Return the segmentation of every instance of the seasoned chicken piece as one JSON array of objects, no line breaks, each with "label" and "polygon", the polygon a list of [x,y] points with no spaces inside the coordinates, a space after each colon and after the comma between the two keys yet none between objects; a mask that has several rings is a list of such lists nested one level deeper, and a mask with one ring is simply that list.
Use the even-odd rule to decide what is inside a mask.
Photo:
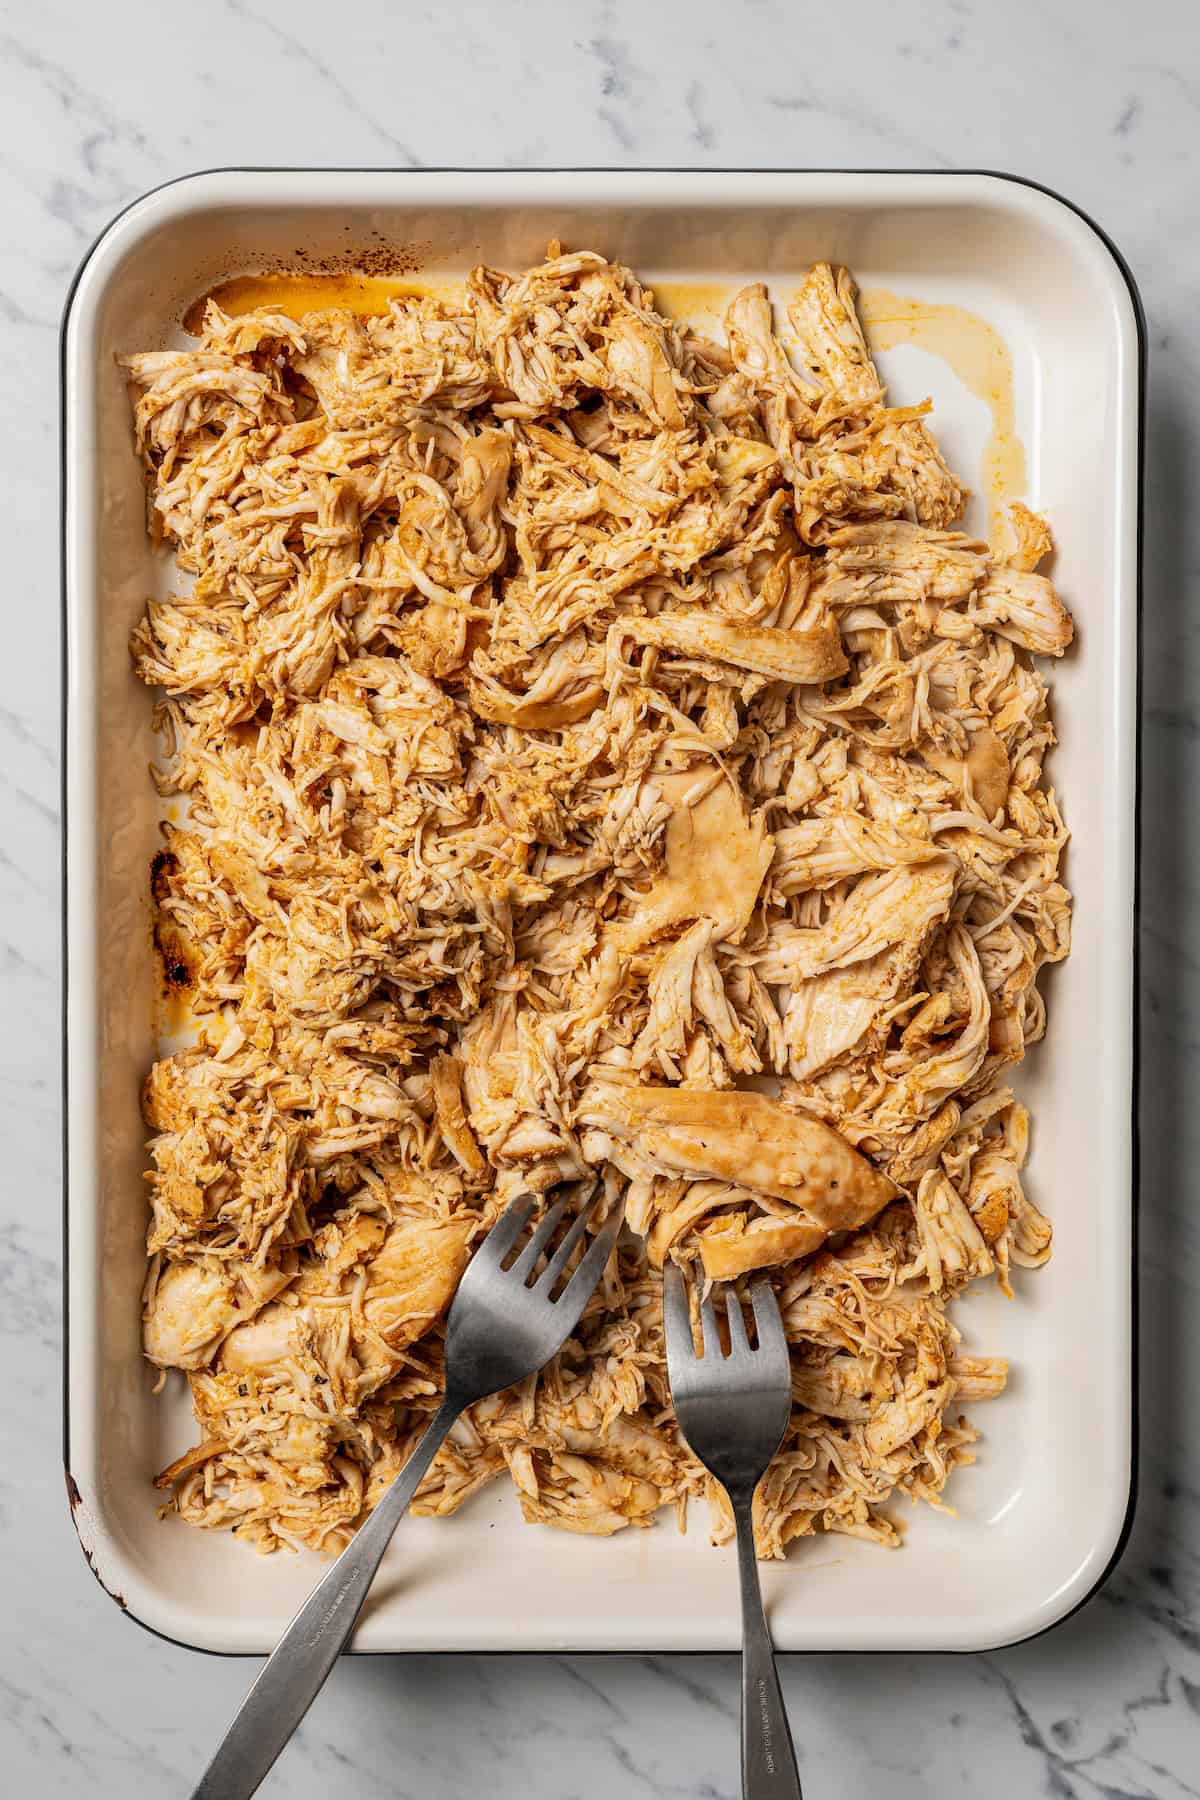
[{"label": "seasoned chicken piece", "polygon": [[789,1052],[789,1072],[796,1081],[814,1075],[859,1046],[867,1033],[911,986],[927,933],[948,914],[959,872],[955,860],[937,856],[926,862],[910,863],[862,879],[818,932],[775,932],[759,965],[764,980],[785,980],[791,990],[782,1018]]},{"label": "seasoned chicken piece", "polygon": [[744,436],[728,435],[714,440],[711,452],[719,483],[724,486],[731,486],[744,478],[751,477],[773,470],[777,462],[777,454],[770,446]]},{"label": "seasoned chicken piece", "polygon": [[862,877],[821,928],[807,930],[780,926],[772,932],[758,965],[760,975],[766,982],[794,985],[805,978],[873,959],[881,951],[901,941],[919,943],[935,922],[946,917],[962,868],[955,856],[941,855],[919,863],[910,863]]},{"label": "seasoned chicken piece", "polygon": [[855,310],[856,289],[848,270],[823,263],[815,265],[788,308],[788,317],[800,341],[804,358],[825,394],[819,413],[822,422],[833,417],[866,414],[882,403],[883,389],[872,363]]},{"label": "seasoned chicken piece", "polygon": [[852,522],[895,519],[905,511],[902,496],[886,488],[887,470],[881,464],[869,467],[865,456],[848,448],[843,440],[835,439],[831,445],[822,441],[797,459],[797,479],[794,495],[794,509],[798,533],[805,544],[816,547],[825,546],[837,530]]},{"label": "seasoned chicken piece", "polygon": [[658,645],[690,656],[703,657],[782,681],[808,684],[825,683],[846,672],[847,665],[836,623],[832,621],[808,630],[777,630],[770,627],[732,623],[697,614],[666,614],[653,618],[628,618],[613,628],[614,634],[642,643]]},{"label": "seasoned chicken piece", "polygon": [[700,919],[675,942],[662,951],[648,985],[649,1009],[646,1022],[633,1047],[631,1060],[633,1068],[642,1069],[654,1061],[667,1064],[663,1071],[667,1075],[686,1049],[693,1018],[693,983],[698,959],[711,939],[713,927],[709,919]]},{"label": "seasoned chicken piece", "polygon": [[987,546],[958,532],[934,531],[898,519],[889,523],[850,526],[834,533],[829,540],[830,553],[827,566],[831,573],[820,590],[831,604],[838,604],[843,593],[855,604],[865,600],[873,605],[923,599],[962,601],[989,578],[990,565]]},{"label": "seasoned chicken piece", "polygon": [[584,1090],[578,1120],[597,1134],[594,1142],[619,1167],[652,1167],[658,1172],[694,1180],[730,1180],[789,1204],[798,1216],[753,1223],[736,1234],[716,1226],[702,1239],[701,1250],[707,1274],[723,1276],[816,1249],[832,1231],[850,1229],[873,1216],[895,1195],[895,1187],[831,1129],[801,1114],[791,1113],[762,1094],[632,1086],[596,1079]]},{"label": "seasoned chicken piece", "polygon": [[465,438],[462,445],[456,496],[456,505],[464,520],[477,566],[490,570],[497,566],[507,552],[507,540],[500,515],[501,502],[505,497],[512,459],[511,439],[502,430],[486,428]]},{"label": "seasoned chicken piece", "polygon": [[670,430],[681,430],[687,422],[676,392],[676,373],[667,355],[661,331],[656,331],[646,319],[624,314],[618,317],[609,329],[605,358],[610,390],[626,395],[657,425]]},{"label": "seasoned chicken piece", "polygon": [[[707,1026],[729,1069],[740,1075],[757,1073],[762,1067],[751,1032],[731,1003],[730,991],[711,946],[706,946],[698,957],[693,980],[693,994],[698,1015]],[[697,1080],[689,1068],[688,1085],[699,1086],[707,1085]],[[730,973],[737,979],[737,967],[731,967]]]},{"label": "seasoned chicken piece", "polygon": [[292,417],[292,409],[276,371],[251,367],[242,357],[211,349],[200,353],[167,351],[150,352],[119,359],[133,384],[142,390],[135,409],[135,425],[140,449],[163,458],[162,469],[169,474],[182,441],[213,426],[233,426],[242,410],[257,424],[273,418],[284,422]]},{"label": "seasoned chicken piece", "polygon": [[844,812],[825,813],[777,831],[771,877],[774,890],[785,896],[830,886],[870,870],[888,870],[899,864],[917,863],[937,858],[937,846],[928,839],[908,835],[888,824]]},{"label": "seasoned chicken piece", "polygon": [[523,1516],[531,1524],[550,1524],[579,1534],[608,1536],[630,1525],[649,1525],[663,1501],[662,1491],[650,1482],[630,1476],[593,1459],[562,1452],[541,1456],[535,1452],[531,1461],[536,1472],[532,1493],[524,1483],[518,1489]]},{"label": "seasoned chicken piece", "polygon": [[203,334],[206,348],[241,358],[263,350],[270,354],[304,355],[306,342],[302,327],[283,310],[264,307],[242,315],[227,315],[210,295],[205,304]]},{"label": "seasoned chicken piece", "polygon": [[263,1371],[302,1353],[306,1339],[313,1335],[317,1322],[313,1307],[291,1306],[276,1303],[268,1306],[253,1320],[239,1325],[227,1336],[221,1351],[221,1368],[241,1375],[251,1371]]},{"label": "seasoned chicken piece", "polygon": [[976,1155],[970,1165],[968,1203],[984,1237],[1020,1266],[1037,1268],[1049,1258],[1053,1234],[1051,1225],[1024,1192],[1018,1165],[1007,1150],[987,1148]]},{"label": "seasoned chicken piece", "polygon": [[905,942],[866,959],[830,969],[795,984],[783,1013],[783,1029],[789,1052],[787,1069],[796,1081],[815,1074],[857,1048],[870,1029],[911,980],[920,949]]},{"label": "seasoned chicken piece", "polygon": [[921,525],[944,531],[961,517],[969,495],[946,465],[938,444],[920,416],[913,416],[914,409],[883,411],[871,425],[862,454],[865,477],[901,499],[904,518]]},{"label": "seasoned chicken piece", "polygon": [[932,1169],[920,1179],[914,1210],[920,1235],[926,1278],[932,1291],[939,1294],[945,1287],[955,1291],[971,1280],[991,1273],[994,1265],[986,1243],[967,1207],[953,1185],[940,1170]]},{"label": "seasoned chicken piece", "polygon": [[618,941],[627,946],[646,941],[676,923],[703,917],[713,924],[713,941],[736,940],[746,927],[774,852],[773,841],[758,818],[747,820],[739,796],[722,781],[692,803],[679,803],[671,815],[665,838],[665,870],[636,905],[628,924],[619,928]]},{"label": "seasoned chicken piece", "polygon": [[489,394],[492,374],[473,346],[470,321],[454,310],[426,298],[411,306],[394,306],[384,318],[360,320],[341,310],[307,314],[304,327],[307,353],[295,359],[295,369],[311,387],[330,426],[337,430],[380,430],[399,424],[413,407],[435,403],[465,409],[480,404]]},{"label": "seasoned chicken piece", "polygon": [[689,1051],[698,1045],[692,1026],[697,1019],[706,1024],[732,1069],[739,1073],[755,1072],[761,1067],[751,1037],[732,1006],[710,944],[714,927],[709,919],[701,919],[675,942],[660,951],[658,964],[648,983],[649,1009],[645,1025],[633,1047],[630,1065],[641,1070],[656,1062],[666,1078],[677,1078],[682,1068],[689,1085],[708,1085],[695,1080]]},{"label": "seasoned chicken piece", "polygon": [[979,1069],[988,1050],[991,1007],[973,938],[961,924],[954,924],[945,934],[953,978],[963,995],[961,1028],[944,1048],[938,1047],[928,1056],[902,1049],[885,1058],[883,1066],[890,1080],[878,1100],[874,1113],[878,1122],[926,1117],[961,1088],[966,1087]]},{"label": "seasoned chicken piece", "polygon": [[470,1213],[460,1218],[430,1218],[418,1214],[395,1222],[367,1267],[367,1284],[362,1308],[370,1325],[395,1351],[419,1339],[448,1308],[468,1259],[468,1246],[478,1230],[479,1219]]},{"label": "seasoned chicken piece", "polygon": [[970,616],[975,623],[988,625],[998,632],[1037,654],[1059,656],[1069,647],[1074,635],[1073,621],[1047,577],[996,566],[979,589]]},{"label": "seasoned chicken piece", "polygon": [[149,1286],[144,1313],[143,1343],[147,1357],[159,1366],[199,1370],[207,1364],[228,1336],[264,1307],[294,1279],[295,1265],[267,1269],[209,1259],[203,1262],[170,1262],[160,1269]]},{"label": "seasoned chicken piece", "polygon": [[[505,1458],[500,1448],[481,1441],[467,1419],[460,1419],[436,1457],[418,1489],[411,1508],[414,1515],[446,1518],[456,1512],[484,1487],[506,1471]],[[407,1459],[407,1454],[384,1472],[386,1480],[380,1484],[380,1493]],[[420,1415],[421,1427],[428,1423],[428,1415]],[[415,1447],[415,1432],[406,1449]]]},{"label": "seasoned chicken piece", "polygon": [[486,1440],[502,1444],[527,1443],[556,1455],[563,1451],[595,1458],[628,1474],[652,1480],[660,1489],[669,1490],[677,1477],[678,1457],[672,1438],[640,1419],[627,1416],[618,1406],[607,1414],[591,1390],[575,1378],[563,1376],[561,1369],[538,1386],[532,1406],[501,1395],[474,1408],[472,1419]]},{"label": "seasoned chicken piece", "polygon": [[585,386],[618,396],[667,429],[680,429],[686,421],[675,380],[679,340],[671,341],[667,325],[646,306],[640,289],[629,274],[591,253],[552,257],[515,281],[482,266],[471,273],[467,300],[475,320],[477,337],[520,404],[531,416],[544,409],[570,407]]},{"label": "seasoned chicken piece", "polygon": [[921,1177],[938,1162],[942,1149],[953,1135],[961,1118],[961,1105],[950,1099],[931,1117],[918,1126],[908,1135],[888,1162],[888,1172],[902,1187],[915,1188]]},{"label": "seasoned chicken piece", "polygon": [[443,1055],[434,1058],[430,1065],[430,1078],[438,1127],[449,1150],[469,1176],[480,1176],[486,1168],[486,1163],[470,1130],[464,1107],[461,1064],[456,1057]]},{"label": "seasoned chicken piece", "polygon": [[395,631],[395,644],[410,660],[414,669],[426,678],[441,679],[457,674],[467,659],[469,614],[458,606],[432,601],[408,612]]},{"label": "seasoned chicken piece", "polygon": [[864,1429],[866,1447],[873,1456],[881,1459],[889,1456],[940,1418],[954,1391],[954,1382],[950,1378],[934,1387],[927,1387],[918,1374],[905,1382],[904,1391],[895,1399],[882,1408]]},{"label": "seasoned chicken piece", "polygon": [[1053,548],[1053,538],[1048,524],[1044,517],[1035,513],[1018,501],[1009,506],[1009,523],[1014,541],[1007,560],[1012,568],[1031,573]]},{"label": "seasoned chicken piece", "polygon": [[604,701],[604,687],[596,678],[598,661],[581,631],[567,636],[556,646],[522,696],[513,695],[497,680],[486,673],[477,657],[470,683],[471,708],[477,717],[494,723],[518,726],[528,730],[560,729],[584,719]]},{"label": "seasoned chicken piece", "polygon": [[996,1397],[1003,1391],[1007,1383],[1008,1365],[1004,1358],[962,1356],[952,1357],[949,1363],[949,1372],[954,1382],[954,1399],[967,1401]]},{"label": "seasoned chicken piece", "polygon": [[764,421],[771,444],[780,456],[783,469],[792,474],[798,438],[811,435],[818,392],[797,373],[775,335],[770,302],[765,285],[757,282],[740,290],[727,310],[725,322],[732,362],[742,379],[762,398]]},{"label": "seasoned chicken piece", "polygon": [[866,1423],[891,1395],[891,1370],[885,1358],[868,1355],[863,1356],[835,1353],[816,1360],[793,1361],[792,1379],[794,1396],[802,1406],[831,1418]]},{"label": "seasoned chicken piece", "polygon": [[923,760],[942,774],[959,789],[965,804],[975,804],[988,820],[992,819],[1005,806],[1010,784],[1010,767],[1003,740],[987,726],[969,732],[969,745],[966,756],[960,759],[949,752],[926,746],[922,751]]},{"label": "seasoned chicken piece", "polygon": [[[222,1367],[233,1371],[260,1370],[307,1352],[317,1355],[322,1366],[331,1369],[350,1343],[364,1368],[378,1360],[373,1347],[380,1342],[394,1353],[420,1338],[447,1308],[467,1261],[467,1246],[478,1229],[477,1217],[440,1218],[421,1212],[393,1223],[372,1219],[373,1230],[363,1248],[363,1284],[357,1280],[357,1264],[347,1265],[353,1285],[329,1276],[302,1278],[297,1288],[301,1303],[268,1305],[252,1322],[240,1325],[226,1337],[220,1358]],[[393,1371],[394,1363],[385,1363],[372,1385]],[[334,1261],[329,1274],[340,1273]]]},{"label": "seasoned chicken piece", "polygon": [[798,423],[808,417],[818,391],[805,381],[793,367],[774,333],[771,306],[765,284],[755,283],[742,288],[730,304],[724,320],[733,364],[758,388],[786,397]]}]

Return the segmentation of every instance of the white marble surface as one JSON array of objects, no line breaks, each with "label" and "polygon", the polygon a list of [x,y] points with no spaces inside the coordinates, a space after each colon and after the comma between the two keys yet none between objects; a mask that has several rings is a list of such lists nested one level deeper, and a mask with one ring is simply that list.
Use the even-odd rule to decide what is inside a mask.
[{"label": "white marble surface", "polygon": [[[784,1670],[808,1799],[884,1793],[892,1800],[943,1793],[1168,1799],[1200,1793],[1200,1240],[1196,1222],[1200,1022],[1200,847],[1188,792],[1200,775],[1200,634],[1190,609],[1200,594],[1200,336],[1200,28],[1192,0],[1007,0],[812,7],[795,0],[575,5],[563,0],[340,8],[314,0],[11,2],[0,6],[0,320],[8,427],[0,432],[7,579],[0,701],[0,1102],[6,1174],[0,1195],[0,1524],[4,1574],[0,1639],[0,1763],[5,1791],[39,1796],[184,1795],[249,1679],[250,1667],[179,1651],[126,1623],[86,1572],[67,1519],[59,1457],[59,1167],[56,328],[66,282],[94,234],[136,193],[191,168],[234,163],[996,167],[1036,177],[1088,207],[1123,247],[1143,288],[1152,343],[1146,561],[1141,1504],[1122,1567],[1082,1613],[1035,1644],[987,1657],[793,1659]],[[736,1665],[711,1659],[384,1659],[342,1664],[265,1793],[443,1798],[475,1790],[549,1800],[620,1795],[733,1796],[736,1792]]]}]

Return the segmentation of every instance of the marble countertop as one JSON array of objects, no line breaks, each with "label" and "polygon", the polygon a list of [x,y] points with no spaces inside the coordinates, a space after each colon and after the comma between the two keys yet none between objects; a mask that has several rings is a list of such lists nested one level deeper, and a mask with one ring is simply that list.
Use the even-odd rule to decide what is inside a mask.
[{"label": "marble countertop", "polygon": [[[1038,178],[1086,207],[1118,241],[1140,282],[1151,331],[1145,592],[1140,1504],[1130,1544],[1114,1577],[1078,1615],[1038,1642],[985,1657],[787,1659],[783,1672],[809,1798],[887,1793],[890,1800],[944,1793],[1169,1800],[1200,1793],[1200,1248],[1190,1152],[1200,1153],[1200,843],[1180,798],[1200,776],[1200,633],[1189,612],[1200,585],[1200,333],[1200,29],[1189,1],[942,0],[917,8],[864,0],[847,13],[780,0],[473,3],[356,8],[345,26],[318,0],[215,0],[203,6],[49,0],[37,7],[5,3],[0,31],[0,314],[7,410],[21,428],[0,434],[8,576],[0,718],[0,990],[7,1029],[0,1052],[0,1112],[9,1174],[0,1197],[0,1532],[5,1570],[0,1648],[0,1758],[9,1791],[61,1797],[185,1794],[248,1682],[249,1666],[181,1651],[124,1621],[87,1572],[67,1520],[60,1461],[59,948],[57,545],[57,322],[67,281],[95,233],[138,192],[191,169],[230,163],[994,167]],[[482,1786],[527,1800],[646,1795],[733,1796],[737,1791],[737,1670],[733,1658],[429,1658],[343,1662],[264,1793],[445,1798]]]}]

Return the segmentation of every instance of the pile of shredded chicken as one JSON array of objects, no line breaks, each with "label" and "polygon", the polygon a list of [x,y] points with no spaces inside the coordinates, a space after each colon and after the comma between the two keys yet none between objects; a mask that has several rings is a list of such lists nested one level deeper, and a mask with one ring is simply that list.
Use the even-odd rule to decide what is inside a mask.
[{"label": "pile of shredded chicken", "polygon": [[540,1377],[467,1413],[421,1487],[416,1510],[443,1515],[507,1471],[528,1520],[606,1534],[706,1495],[725,1534],[724,1500],[678,1438],[665,1377],[660,1270],[674,1256],[713,1280],[769,1272],[793,1347],[794,1417],[758,1502],[761,1553],[822,1528],[895,1543],[894,1495],[935,1501],[976,1437],[956,1407],[1004,1386],[1004,1361],[961,1354],[947,1305],[969,1282],[1045,1261],[1052,1231],[1022,1186],[1029,1123],[1006,1078],[1045,1027],[1037,971],[1068,952],[1070,899],[1058,876],[1066,835],[1042,762],[1054,739],[1038,657],[1065,651],[1072,621],[1037,565],[1050,546],[1044,523],[1020,507],[1004,552],[953,529],[967,500],[917,408],[888,408],[844,271],[816,265],[788,308],[794,351],[783,348],[764,286],[736,294],[719,344],[667,321],[628,269],[552,245],[546,262],[517,277],[478,267],[458,304],[405,295],[382,317],[208,310],[198,347],[128,357],[155,535],[171,546],[188,591],[150,604],[132,639],[138,675],[162,691],[160,789],[186,802],[155,863],[157,939],[190,984],[199,1041],[153,1066],[144,1089],[152,1158],[144,1346],[154,1364],[188,1372],[200,1441],[158,1478],[184,1520],[234,1530],[259,1548],[340,1548],[400,1466],[440,1395],[444,1315],[473,1247],[511,1196],[601,1171],[628,1227],[576,1336]]}]

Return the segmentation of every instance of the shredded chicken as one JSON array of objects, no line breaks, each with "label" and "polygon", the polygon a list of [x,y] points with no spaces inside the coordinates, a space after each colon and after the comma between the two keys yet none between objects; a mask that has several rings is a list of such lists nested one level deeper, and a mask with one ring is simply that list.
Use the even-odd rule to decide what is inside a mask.
[{"label": "shredded chicken", "polygon": [[127,357],[153,525],[191,585],[148,607],[131,644],[137,674],[161,691],[159,789],[183,803],[155,863],[156,935],[189,980],[198,1041],[150,1070],[144,1095],[151,1151],[145,1354],[189,1380],[200,1441],[158,1478],[186,1521],[234,1530],[258,1548],[340,1548],[392,1478],[440,1395],[444,1315],[473,1247],[511,1196],[598,1170],[625,1198],[628,1229],[574,1339],[537,1379],[466,1414],[420,1488],[418,1510],[445,1515],[506,1472],[530,1521],[607,1534],[706,1495],[724,1536],[726,1503],[678,1437],[665,1374],[660,1270],[670,1256],[721,1279],[768,1270],[793,1344],[793,1424],[758,1498],[761,1554],[822,1528],[895,1543],[894,1495],[937,1501],[976,1435],[953,1405],[1003,1388],[1003,1360],[959,1355],[948,1306],[967,1284],[1045,1262],[1052,1231],[1022,1184],[1029,1124],[1007,1076],[1045,1027],[1037,972],[1068,953],[1071,903],[1058,875],[1066,834],[1042,765],[1054,739],[1038,657],[1067,649],[1072,620],[1037,564],[1051,547],[1044,520],[1018,508],[1009,562],[955,528],[967,500],[917,408],[889,409],[857,318],[848,272],[818,265],[789,308],[799,367],[780,343],[765,287],[733,298],[722,345],[668,322],[629,270],[552,244],[546,262],[516,277],[480,267],[459,304],[404,295],[381,317],[207,312],[198,347]]}]

